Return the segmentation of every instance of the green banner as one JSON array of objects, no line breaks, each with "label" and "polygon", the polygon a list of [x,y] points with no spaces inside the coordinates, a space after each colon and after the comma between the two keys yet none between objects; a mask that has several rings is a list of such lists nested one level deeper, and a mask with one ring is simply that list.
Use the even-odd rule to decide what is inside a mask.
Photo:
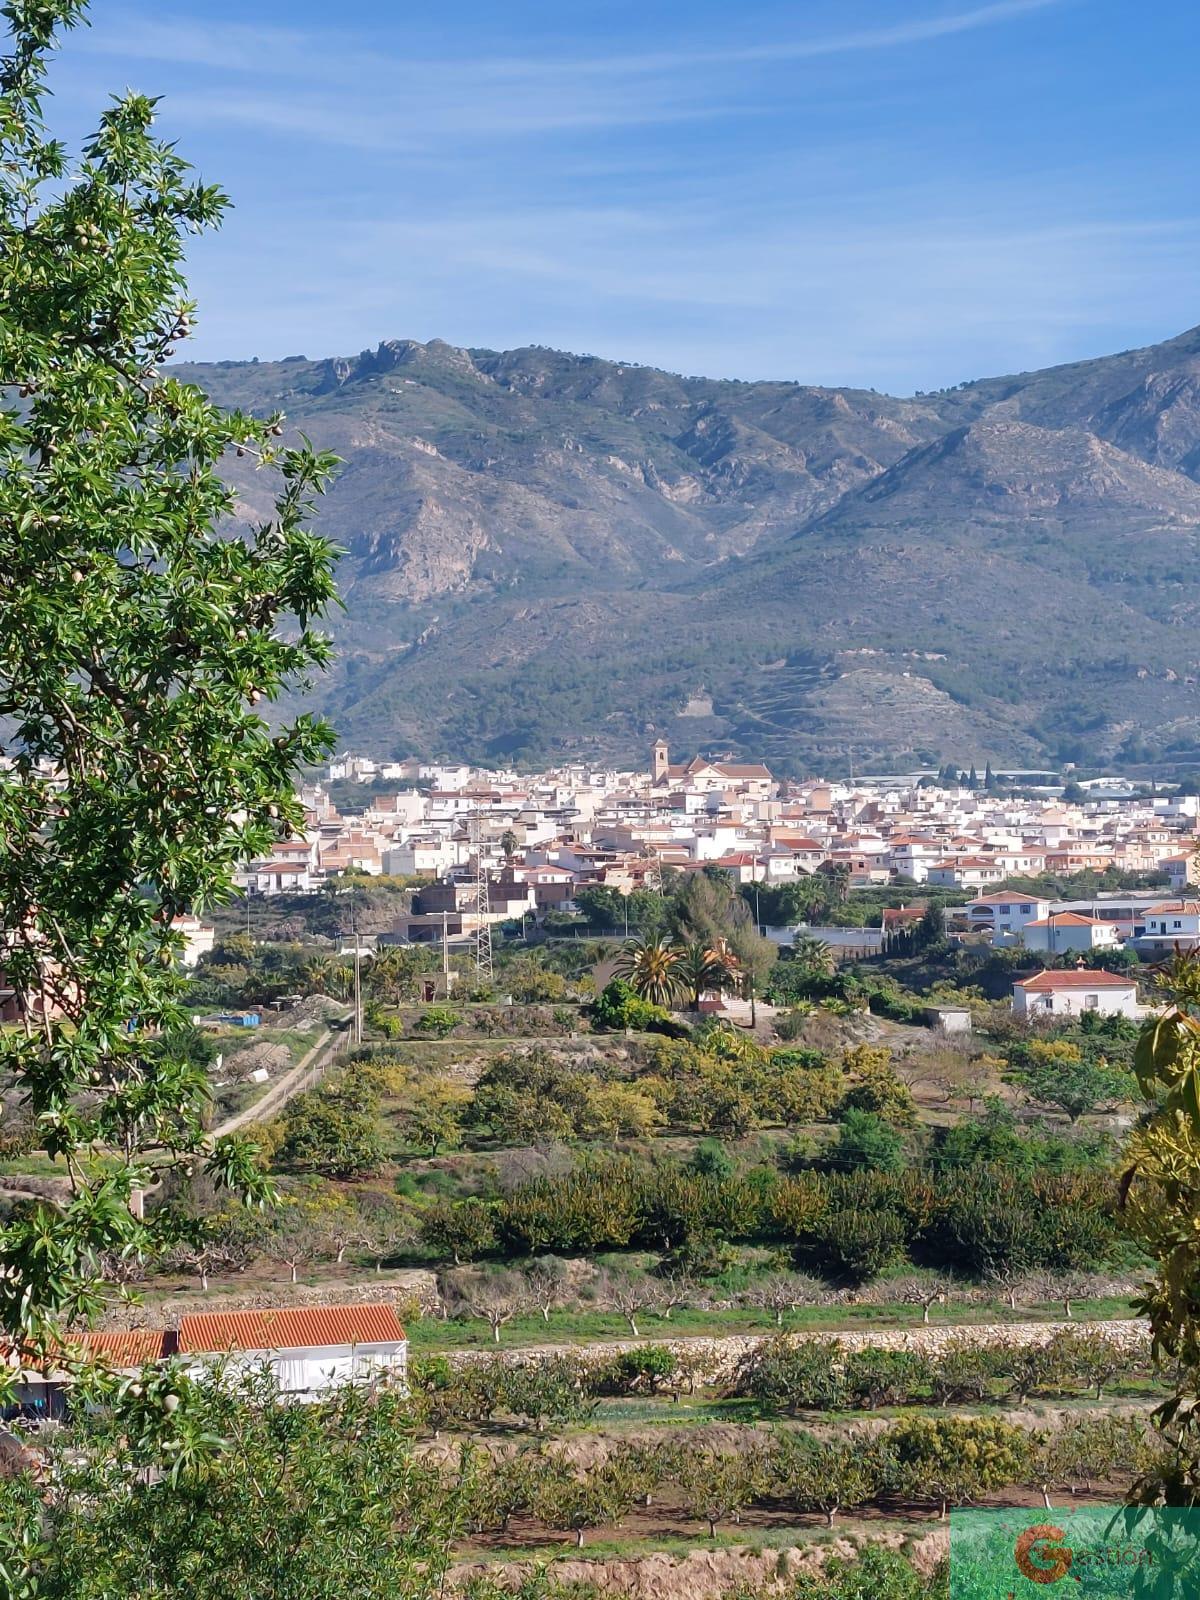
[{"label": "green banner", "polygon": [[1087,1505],[1049,1510],[967,1509],[951,1513],[950,1544],[950,1600],[1147,1600],[1196,1600],[1200,1595],[1200,1510]]}]

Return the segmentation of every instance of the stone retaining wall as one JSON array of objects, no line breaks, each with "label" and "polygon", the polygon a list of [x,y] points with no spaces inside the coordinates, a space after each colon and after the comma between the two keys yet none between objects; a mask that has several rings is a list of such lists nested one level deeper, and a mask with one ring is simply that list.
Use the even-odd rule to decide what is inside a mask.
[{"label": "stone retaining wall", "polygon": [[[589,1559],[585,1555],[555,1560],[547,1571],[547,1578],[566,1587],[572,1584],[593,1585],[601,1594],[626,1597],[630,1600],[727,1600],[732,1593],[793,1593],[801,1574],[819,1572],[830,1556],[853,1557],[864,1542],[902,1548],[919,1572],[930,1576],[948,1553],[949,1532],[943,1528],[910,1540],[890,1529],[857,1541],[841,1537],[805,1547],[775,1548],[732,1547],[694,1550],[679,1556],[655,1551],[640,1557]],[[451,1589],[462,1589],[472,1579],[487,1575],[502,1588],[515,1590],[538,1569],[528,1560],[499,1563],[461,1563],[448,1574]]]},{"label": "stone retaining wall", "polygon": [[[959,1342],[984,1344],[1002,1341],[1029,1344],[1045,1343],[1059,1331],[1098,1332],[1130,1348],[1145,1346],[1149,1337],[1148,1323],[1140,1319],[1022,1323],[941,1325],[853,1330],[822,1330],[784,1335],[794,1341],[810,1337],[835,1342],[848,1351],[871,1348],[932,1353]],[[447,1351],[451,1361],[472,1361],[500,1355],[518,1364],[569,1354],[595,1359],[648,1345],[664,1346],[687,1357],[690,1370],[694,1361],[697,1381],[708,1384],[729,1383],[744,1358],[778,1335],[740,1335],[719,1337],[647,1338],[608,1341],[586,1345],[500,1346],[487,1350]]]}]

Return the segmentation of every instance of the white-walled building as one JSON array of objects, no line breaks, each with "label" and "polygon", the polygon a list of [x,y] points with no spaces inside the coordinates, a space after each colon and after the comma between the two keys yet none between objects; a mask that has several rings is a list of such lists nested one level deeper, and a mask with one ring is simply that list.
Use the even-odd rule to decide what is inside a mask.
[{"label": "white-walled building", "polygon": [[202,923],[198,917],[188,915],[175,917],[172,922],[172,932],[182,937],[184,941],[184,947],[180,960],[185,969],[195,967],[202,957],[211,953],[215,945],[215,929]]},{"label": "white-walled building", "polygon": [[198,1370],[220,1358],[236,1369],[253,1370],[266,1365],[274,1376],[282,1394],[301,1400],[312,1400],[342,1383],[368,1381],[384,1375],[403,1380],[407,1369],[407,1337],[392,1304],[378,1303],[203,1313],[182,1317],[174,1342],[176,1352]]},{"label": "white-walled building", "polygon": [[1019,937],[1024,947],[1030,950],[1054,954],[1086,952],[1098,949],[1115,949],[1121,944],[1117,929],[1113,923],[1069,911],[1050,914],[1045,917],[1027,920],[1020,931]]},{"label": "white-walled building", "polygon": [[1091,971],[1076,969],[1065,971],[1044,971],[1029,979],[1015,983],[1013,987],[1013,1012],[1019,1016],[1034,1017],[1043,1015],[1068,1016],[1094,1012],[1104,1015],[1120,1014],[1135,1019],[1143,1014],[1137,1000],[1137,985],[1134,979],[1102,970]]},{"label": "white-walled building", "polygon": [[972,931],[991,931],[995,936],[1008,935],[1019,935],[1029,922],[1050,915],[1052,901],[1016,891],[979,895],[967,907],[968,924]]}]

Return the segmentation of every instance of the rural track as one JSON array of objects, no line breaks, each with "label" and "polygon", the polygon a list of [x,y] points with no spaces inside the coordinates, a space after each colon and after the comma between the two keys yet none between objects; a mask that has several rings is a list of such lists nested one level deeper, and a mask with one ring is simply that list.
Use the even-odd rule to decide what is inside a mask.
[{"label": "rural track", "polygon": [[243,1110],[227,1118],[212,1130],[213,1137],[225,1136],[274,1114],[296,1094],[313,1085],[327,1066],[333,1049],[343,1036],[342,1027],[325,1029],[297,1064],[274,1083],[263,1096]]}]

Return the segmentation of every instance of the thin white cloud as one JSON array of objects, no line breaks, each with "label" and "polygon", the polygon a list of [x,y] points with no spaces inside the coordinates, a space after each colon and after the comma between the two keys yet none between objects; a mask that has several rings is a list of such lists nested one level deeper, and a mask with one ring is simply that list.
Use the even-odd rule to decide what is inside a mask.
[{"label": "thin white cloud", "polygon": [[402,74],[406,93],[432,74],[457,83],[667,74],[711,66],[768,64],[898,48],[933,41],[1012,21],[1075,0],[997,0],[971,9],[822,37],[781,36],[748,43],[717,42],[700,49],[621,52],[586,56],[544,54],[452,58],[401,57],[367,46],[351,34],[275,28],[222,20],[219,28],[200,26],[185,18],[142,15],[139,11],[116,12],[72,41],[85,53],[253,74],[257,78],[300,75],[321,79]]}]

